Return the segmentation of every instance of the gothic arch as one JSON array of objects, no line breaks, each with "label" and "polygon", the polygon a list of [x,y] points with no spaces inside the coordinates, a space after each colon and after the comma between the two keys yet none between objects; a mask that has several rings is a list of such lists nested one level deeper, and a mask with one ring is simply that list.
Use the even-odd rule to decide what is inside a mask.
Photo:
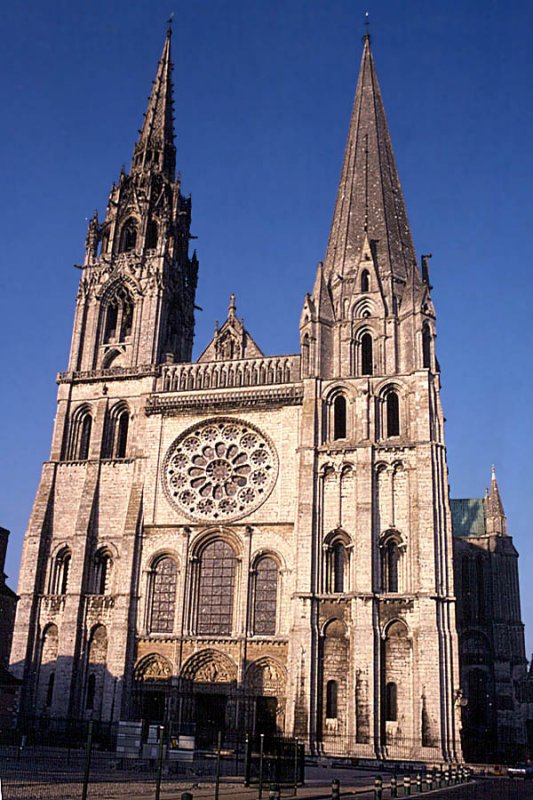
[{"label": "gothic arch", "polygon": [[258,659],[249,664],[246,670],[244,680],[245,687],[248,692],[253,695],[264,695],[285,696],[287,691],[288,680],[287,671],[278,661],[271,657],[266,656]]},{"label": "gothic arch", "polygon": [[120,228],[118,252],[121,253],[125,253],[134,251],[138,248],[140,228],[140,222],[135,215],[130,214],[122,224]]},{"label": "gothic arch", "polygon": [[237,667],[234,661],[228,656],[220,651],[210,648],[201,651],[195,654],[188,659],[183,666],[180,674],[180,678],[193,684],[232,683],[236,683],[237,679]]},{"label": "gothic arch", "polygon": [[234,533],[230,528],[219,527],[214,529],[205,530],[201,532],[195,537],[191,543],[191,553],[194,558],[200,558],[203,552],[208,545],[217,540],[224,541],[232,547],[236,558],[241,558],[243,551],[243,545],[239,536]]},{"label": "gothic arch", "polygon": [[71,419],[70,432],[67,458],[70,460],[87,460],[89,456],[92,434],[93,420],[93,411],[91,405],[87,403],[82,403],[72,412]]},{"label": "gothic arch", "polygon": [[133,417],[127,401],[121,400],[110,408],[107,412],[102,453],[103,458],[126,458],[128,450],[128,442],[130,434],[131,422]]},{"label": "gothic arch", "polygon": [[140,683],[159,682],[165,682],[171,680],[173,673],[173,669],[169,660],[158,653],[153,653],[144,657],[138,661],[134,669],[134,680]]}]

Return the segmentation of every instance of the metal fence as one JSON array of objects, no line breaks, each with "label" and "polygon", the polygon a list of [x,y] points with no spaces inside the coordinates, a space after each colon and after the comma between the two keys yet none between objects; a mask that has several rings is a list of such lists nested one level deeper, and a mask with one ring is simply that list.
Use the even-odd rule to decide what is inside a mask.
[{"label": "metal fence", "polygon": [[0,746],[0,776],[3,800],[110,800],[128,795],[129,799],[164,800],[168,797],[177,800],[184,791],[196,791],[199,797],[232,797],[239,798],[268,797],[270,783],[280,784],[281,796],[294,796],[304,776],[304,750],[296,741],[279,737],[240,737],[234,734],[217,735],[217,745],[211,750],[179,747],[180,741],[161,726],[151,726],[147,738],[141,737],[140,747],[135,755],[127,748],[121,748],[121,734],[117,727],[89,725],[56,726],[48,730],[45,738],[42,730],[36,729],[18,737],[18,742],[5,740],[16,739],[15,734],[3,735],[4,744]]}]

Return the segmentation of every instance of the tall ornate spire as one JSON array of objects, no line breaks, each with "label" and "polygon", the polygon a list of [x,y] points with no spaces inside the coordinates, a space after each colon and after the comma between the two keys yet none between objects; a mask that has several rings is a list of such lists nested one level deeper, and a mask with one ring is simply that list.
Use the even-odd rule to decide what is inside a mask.
[{"label": "tall ornate spire", "polygon": [[325,263],[325,273],[332,286],[353,274],[360,260],[365,236],[371,241],[384,289],[391,279],[399,285],[392,290],[401,294],[403,286],[413,274],[418,277],[415,252],[396,166],[382,99],[370,46],[370,37],[368,33],[364,36],[364,47],[335,209]]},{"label": "tall ornate spire", "polygon": [[161,172],[173,181],[175,175],[176,153],[174,142],[173,93],[171,49],[171,27],[169,23],[161,57],[153,85],[139,138],[135,146],[132,162],[132,173],[147,171]]}]

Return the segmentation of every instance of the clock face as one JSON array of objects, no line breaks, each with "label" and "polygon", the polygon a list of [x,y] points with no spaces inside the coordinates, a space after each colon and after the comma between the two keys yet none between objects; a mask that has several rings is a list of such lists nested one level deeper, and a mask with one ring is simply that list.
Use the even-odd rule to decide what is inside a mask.
[{"label": "clock face", "polygon": [[209,522],[240,519],[260,507],[270,494],[276,482],[278,471],[278,460],[274,445],[270,439],[252,424],[231,418],[216,418],[199,423],[188,429],[177,438],[168,450],[163,467],[163,484],[167,498],[174,507],[190,519]]}]

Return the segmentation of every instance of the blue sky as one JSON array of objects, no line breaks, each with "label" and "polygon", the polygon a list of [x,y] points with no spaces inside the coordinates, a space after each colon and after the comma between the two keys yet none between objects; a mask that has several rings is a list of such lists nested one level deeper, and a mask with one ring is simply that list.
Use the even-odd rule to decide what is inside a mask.
[{"label": "blue sky", "polygon": [[361,52],[364,11],[369,9],[375,57],[417,252],[433,252],[431,267],[438,318],[438,353],[441,364],[452,497],[482,496],[495,462],[510,529],[520,554],[522,605],[530,654],[533,649],[533,559],[530,542],[533,466],[528,450],[532,442],[531,362],[533,53],[530,43],[533,7],[529,1],[475,0],[453,6],[444,0],[393,0],[361,3],[356,0],[197,0],[190,3],[56,0],[49,4],[35,1],[3,4],[1,11],[0,91],[4,116],[1,136],[3,267],[0,279],[1,355],[5,383],[0,394],[1,434],[0,524],[13,530],[6,571],[15,586],[23,535],[43,461],[48,457],[55,405],[55,373],[66,367],[78,273],[71,265],[82,259],[87,220],[96,206],[103,213],[110,184],[129,161],[159,56],[169,11],[176,11],[174,43],[178,161],[185,191],[193,195],[193,226],[200,262],[195,353],[199,354],[210,338],[215,319],[224,320],[230,291],[237,294],[238,312],[265,353],[294,352],[298,349],[298,321],[305,292],[312,288],[317,261],[324,257]]}]

